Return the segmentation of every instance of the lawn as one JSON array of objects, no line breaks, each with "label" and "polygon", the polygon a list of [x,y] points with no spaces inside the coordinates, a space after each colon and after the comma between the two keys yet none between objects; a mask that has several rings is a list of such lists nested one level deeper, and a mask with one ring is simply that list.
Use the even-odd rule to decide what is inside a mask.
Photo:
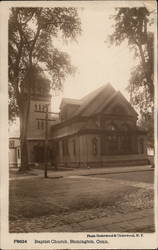
[{"label": "lawn", "polygon": [[[117,213],[124,213],[128,214],[130,212],[153,207],[153,194],[152,190],[144,190],[144,189],[131,186],[125,186],[115,182],[115,185],[111,180],[110,182],[99,178],[94,180],[92,177],[63,178],[55,179],[51,178],[45,179],[41,177],[36,177],[36,178],[13,180],[10,183],[10,200],[9,204],[10,226],[10,232],[30,232],[38,231],[38,224],[40,224],[40,230],[46,231],[47,225],[46,221],[48,220],[51,228],[56,224],[65,223],[74,223],[104,216],[111,216]],[[26,228],[30,222],[32,228]]]},{"label": "lawn", "polygon": [[121,185],[115,186],[111,183],[106,183],[102,181],[98,180],[78,179],[77,178],[71,179],[67,178],[55,179],[31,178],[33,179],[26,179],[15,181],[11,181],[10,188],[10,218],[12,219],[20,216],[25,217],[38,217],[47,214],[57,214],[66,212],[70,212],[75,210],[79,210],[97,207],[101,207],[111,205],[116,203],[116,201],[126,194],[136,190],[136,188],[130,186],[125,190],[124,186]]}]

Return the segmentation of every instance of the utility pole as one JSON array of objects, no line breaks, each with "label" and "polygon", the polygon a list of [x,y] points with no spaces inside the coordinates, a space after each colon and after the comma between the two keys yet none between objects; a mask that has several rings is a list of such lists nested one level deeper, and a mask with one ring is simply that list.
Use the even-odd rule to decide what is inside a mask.
[{"label": "utility pole", "polygon": [[48,162],[46,161],[48,161],[47,157],[48,151],[48,104],[46,104],[46,108],[45,121],[45,138],[44,153],[44,178],[48,178],[47,172],[47,168]]},{"label": "utility pole", "polygon": [[51,121],[56,121],[53,119],[49,119],[49,113],[51,114],[58,114],[54,112],[49,112],[48,109],[48,108],[50,104],[46,104],[45,120],[45,134],[44,149],[44,178],[48,178],[47,170],[49,169],[47,169],[48,163],[48,122]]}]

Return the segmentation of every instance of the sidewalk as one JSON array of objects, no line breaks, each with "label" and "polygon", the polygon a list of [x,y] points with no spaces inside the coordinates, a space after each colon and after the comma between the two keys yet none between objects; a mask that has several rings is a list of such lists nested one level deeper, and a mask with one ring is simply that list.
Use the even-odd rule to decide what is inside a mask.
[{"label": "sidewalk", "polygon": [[[128,181],[130,180],[124,180],[109,178],[98,178],[96,174],[96,177],[91,176],[89,175],[85,176],[77,175],[79,176],[75,175],[77,176],[68,176],[64,178],[68,178],[71,179],[69,178],[81,179],[85,179],[89,180],[89,179],[94,181],[97,180],[102,181],[108,183],[113,183],[113,185],[117,185],[116,186],[121,184],[125,186],[131,186],[139,188],[150,189],[154,189],[154,187],[153,183],[140,182],[136,181],[138,182],[132,180]],[[131,172],[130,170],[129,172]]]},{"label": "sidewalk", "polygon": [[[124,173],[142,171],[153,171],[153,168],[152,170],[151,165],[146,165],[144,166],[135,166],[117,167],[99,168],[82,169],[60,170],[55,171],[53,170],[48,170],[48,177],[53,178],[57,178],[69,176],[83,176],[94,175],[105,174],[120,173]],[[33,169],[27,174],[29,175],[18,175],[14,177],[11,177],[10,180],[26,179],[31,178],[35,178],[44,176],[44,170],[38,169]]]},{"label": "sidewalk", "polygon": [[130,213],[132,214],[119,214],[119,213],[111,217],[104,217],[87,221],[82,222],[77,224],[77,223],[61,226],[60,226],[53,228],[53,231],[60,232],[68,231],[71,232],[83,231],[86,232],[154,232],[154,224],[153,209],[144,209],[146,210]]}]

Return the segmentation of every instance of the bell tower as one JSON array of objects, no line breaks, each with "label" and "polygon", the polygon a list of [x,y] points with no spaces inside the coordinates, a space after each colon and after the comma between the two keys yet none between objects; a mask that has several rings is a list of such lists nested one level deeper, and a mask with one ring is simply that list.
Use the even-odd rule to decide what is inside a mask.
[{"label": "bell tower", "polygon": [[45,121],[46,109],[46,105],[48,105],[48,112],[51,112],[51,101],[50,88],[50,84],[49,80],[45,78],[44,74],[40,72],[36,72],[36,76],[33,77],[33,85],[31,89],[31,97],[29,113],[27,139],[30,140],[36,139],[41,140],[45,139]]},{"label": "bell tower", "polygon": [[[38,160],[42,162],[43,158],[42,159],[46,130],[46,104],[48,107],[48,111],[50,115],[51,113],[51,97],[52,97],[50,93],[50,82],[41,71],[36,70],[31,76],[32,85],[31,87],[30,106],[29,110],[28,127],[27,133],[28,153],[29,163],[37,162],[38,161],[34,158],[38,158]],[[41,150],[37,157],[36,156],[35,147],[37,150],[37,148]],[[49,135],[50,128],[52,124],[50,121],[47,128]]]}]

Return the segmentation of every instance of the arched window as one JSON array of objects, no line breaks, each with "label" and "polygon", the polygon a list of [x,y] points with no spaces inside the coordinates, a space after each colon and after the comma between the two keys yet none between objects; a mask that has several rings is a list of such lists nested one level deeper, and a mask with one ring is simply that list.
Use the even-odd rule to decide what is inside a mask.
[{"label": "arched window", "polygon": [[44,103],[42,106],[42,111],[45,112],[46,112],[47,106],[46,108],[47,103],[46,106]]},{"label": "arched window", "polygon": [[42,105],[42,112],[45,112],[45,105]]},{"label": "arched window", "polygon": [[92,143],[92,151],[93,155],[97,155],[98,151],[98,142],[96,138],[93,138]]},{"label": "arched window", "polygon": [[39,104],[39,111],[41,111],[41,104]]},{"label": "arched window", "polygon": [[37,111],[37,104],[35,104],[35,111]]},{"label": "arched window", "polygon": [[126,154],[130,153],[131,151],[131,140],[129,135],[128,134],[124,134],[120,136],[120,147],[121,153]]},{"label": "arched window", "polygon": [[73,145],[73,155],[76,155],[76,143],[75,139],[72,141]]},{"label": "arched window", "polygon": [[41,120],[41,129],[44,129],[44,120]]},{"label": "arched window", "polygon": [[62,142],[62,147],[63,155],[65,156],[69,154],[68,145],[68,140],[66,139],[65,138]]},{"label": "arched window", "polygon": [[117,129],[116,125],[112,123],[108,125],[107,128],[109,131],[116,131]]}]

